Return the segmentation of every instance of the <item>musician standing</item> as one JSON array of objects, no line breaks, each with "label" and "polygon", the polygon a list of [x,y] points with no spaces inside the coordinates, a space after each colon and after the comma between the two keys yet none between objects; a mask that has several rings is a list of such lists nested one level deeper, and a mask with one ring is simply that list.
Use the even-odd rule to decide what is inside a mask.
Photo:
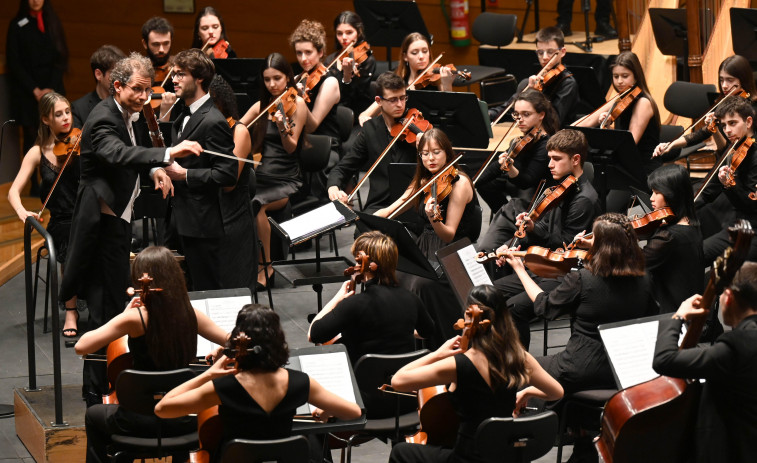
[{"label": "musician standing", "polygon": [[696,434],[689,439],[694,443],[695,462],[741,462],[752,461],[757,453],[757,403],[754,392],[757,388],[757,263],[747,262],[738,271],[730,287],[724,290],[720,297],[720,306],[725,324],[733,327],[733,330],[721,335],[712,345],[679,350],[678,343],[682,326],[697,317],[705,316],[708,311],[700,306],[702,296],[696,295],[684,301],[672,319],[660,322],[653,366],[657,373],[682,378],[702,378],[706,380],[703,386],[697,415]]},{"label": "musician standing", "polygon": [[[218,289],[222,288],[221,240],[225,237],[219,196],[221,188],[236,185],[238,165],[235,160],[206,153],[198,157],[183,159],[169,165],[166,170],[175,187],[175,196],[173,204],[173,218],[182,246],[194,291]],[[208,89],[215,74],[215,68],[210,58],[198,49],[190,49],[178,53],[175,58],[173,81],[177,97],[185,102],[187,109],[178,116],[173,126],[172,139],[179,143],[189,140],[201,142],[206,149],[219,153],[233,156],[234,144],[231,130],[225,118],[215,106],[208,93]]]}]

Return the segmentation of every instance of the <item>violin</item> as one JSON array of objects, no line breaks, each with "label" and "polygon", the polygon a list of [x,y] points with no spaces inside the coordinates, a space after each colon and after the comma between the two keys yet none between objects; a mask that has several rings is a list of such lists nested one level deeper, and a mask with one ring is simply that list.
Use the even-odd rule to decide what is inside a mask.
[{"label": "violin", "polygon": [[[577,181],[576,177],[569,175],[558,185],[544,190],[539,199],[531,208],[527,215],[532,221],[536,220],[543,214],[555,207],[562,199],[564,195]],[[526,235],[525,226],[525,220],[523,220],[520,225],[513,238],[523,239]]]},{"label": "violin", "polygon": [[730,170],[726,174],[726,179],[724,184],[725,188],[731,188],[736,185],[734,177],[736,170],[744,160],[750,148],[754,142],[754,138],[750,137],[746,137],[746,138],[733,153],[731,157]]},{"label": "violin", "polygon": [[[162,65],[154,67],[155,74],[154,81],[160,81],[164,83],[158,88],[162,88],[165,83],[169,79],[172,72],[172,63],[169,61]],[[155,87],[152,88],[155,90]]]},{"label": "violin", "polygon": [[668,219],[675,216],[671,208],[669,207],[664,207],[650,212],[641,217],[637,216],[634,216],[631,221],[631,225],[634,229],[639,237],[644,237],[649,236],[663,223]]},{"label": "violin", "polygon": [[452,64],[442,65],[435,63],[430,66],[430,71],[423,74],[421,78],[416,81],[414,85],[416,89],[420,89],[432,84],[437,85],[441,78],[441,68],[443,67],[449,69],[454,74],[464,80],[471,80],[471,73],[467,71],[458,71],[456,67]]},{"label": "violin", "polygon": [[538,141],[543,134],[540,126],[534,126],[524,135],[520,137],[500,159],[500,169],[505,172],[509,171],[513,164],[515,158],[533,142]]},{"label": "violin", "polygon": [[156,109],[160,106],[163,95],[166,91],[164,87],[169,79],[172,77],[174,69],[171,61],[170,60],[162,66],[155,68],[156,75],[154,81],[161,81],[161,84],[152,87],[152,95],[150,95],[149,102],[152,108]]},{"label": "violin", "polygon": [[356,265],[348,267],[344,272],[344,276],[349,276],[350,280],[347,287],[347,291],[355,291],[358,284],[364,283],[365,279],[365,272],[369,271],[373,273],[377,271],[378,267],[375,262],[371,261],[370,257],[362,250],[356,254]]},{"label": "violin", "polygon": [[53,148],[53,152],[56,157],[66,156],[62,166],[55,179],[48,194],[43,203],[38,215],[40,222],[43,221],[42,215],[50,198],[62,175],[65,169],[74,155],[79,156],[81,151],[81,137],[82,131],[77,128],[72,128],[70,132],[62,139],[56,138]]},{"label": "violin", "polygon": [[425,119],[420,111],[414,108],[409,108],[403,118],[397,119],[390,129],[390,134],[393,138],[397,137],[411,144],[415,144],[418,134],[422,134],[433,127],[431,123]]},{"label": "violin", "polygon": [[[440,184],[445,190],[447,187],[447,182],[449,182],[449,190],[444,197],[452,191],[452,186],[458,175],[458,171],[456,168],[457,163],[463,156],[462,154],[458,156],[443,169],[436,174],[425,184],[404,201],[392,212],[388,215],[387,219],[392,219],[401,212],[421,194],[429,195],[425,197],[424,203],[428,201],[433,193],[432,190],[435,186],[437,181],[444,177],[445,181]],[[438,191],[443,189],[436,186]],[[442,220],[440,215],[438,221]]]},{"label": "violin", "polygon": [[269,120],[272,120],[275,115],[276,111],[280,111],[284,116],[285,129],[288,134],[291,134],[291,129],[295,126],[291,119],[296,111],[297,95],[298,97],[299,91],[294,87],[288,87],[282,94],[277,97],[267,106],[259,112],[258,116],[245,126],[249,129],[265,114],[268,114]]},{"label": "violin", "polygon": [[221,38],[217,42],[211,49],[212,53],[211,54],[211,58],[220,59],[227,59],[228,55],[227,51],[230,46],[229,42]]},{"label": "violin", "polygon": [[[674,462],[680,461],[690,448],[700,399],[698,383],[678,378],[661,376],[618,392],[605,405],[601,420],[601,433],[595,442],[601,461],[608,463],[620,463],[644,461]],[[754,233],[748,221],[742,219],[736,226],[729,229],[734,245],[715,261],[709,281],[702,297],[700,307],[709,308],[719,293],[728,286],[738,270],[746,259]],[[695,348],[703,328],[706,316],[692,318],[679,349]]]},{"label": "violin", "polygon": [[148,100],[143,106],[143,112],[148,128],[149,134],[154,148],[155,147],[165,147],[165,142],[159,127],[152,104]]},{"label": "violin", "polygon": [[309,93],[313,90],[323,76],[327,74],[328,68],[321,63],[320,63],[316,66],[315,66],[309,71],[304,72],[297,81],[298,84],[305,80],[304,88],[301,95],[307,104],[311,102]]},{"label": "violin", "polygon": [[[581,267],[588,255],[588,251],[579,249],[574,249],[560,248],[553,251],[547,248],[536,246],[531,246],[525,251],[508,251],[512,256],[519,257],[524,259],[524,263],[532,272],[538,276],[546,278],[556,278],[567,274],[571,269]],[[484,264],[490,261],[495,260],[505,255],[507,252],[495,252],[481,253],[475,259],[477,263]]]},{"label": "violin", "polygon": [[635,100],[642,93],[642,89],[638,86],[635,86],[621,93],[621,96],[614,102],[610,109],[606,118],[601,123],[599,128],[602,129],[612,124]]},{"label": "violin", "polygon": [[458,170],[455,164],[451,163],[434,182],[431,182],[430,190],[425,195],[424,200],[424,204],[427,204],[432,199],[435,201],[434,214],[430,221],[434,222],[441,222],[443,219],[440,208],[439,203],[443,201],[452,192],[453,184],[459,177]]},{"label": "violin", "polygon": [[353,74],[358,77],[360,77],[359,66],[366,61],[368,57],[372,55],[372,50],[370,49],[370,45],[367,41],[363,41],[358,44],[354,45],[352,51],[350,52],[350,56],[353,60],[354,64]]},{"label": "violin", "polygon": [[553,68],[543,74],[534,87],[532,87],[541,92],[545,86],[551,85],[566,68],[563,64],[559,64]]}]

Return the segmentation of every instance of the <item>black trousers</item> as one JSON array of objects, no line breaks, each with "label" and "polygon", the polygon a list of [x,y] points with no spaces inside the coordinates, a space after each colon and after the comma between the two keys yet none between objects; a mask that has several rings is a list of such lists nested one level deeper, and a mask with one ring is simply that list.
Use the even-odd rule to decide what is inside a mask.
[{"label": "black trousers", "polygon": [[394,446],[391,451],[388,463],[445,463],[452,460],[454,453],[452,449],[448,449],[432,445],[423,445],[401,442]]},{"label": "black trousers", "polygon": [[[572,13],[574,0],[558,0],[557,7],[558,14],[557,23],[570,25],[572,20]],[[609,20],[611,8],[609,0],[596,0],[595,19],[598,22],[608,22]]]},{"label": "black trousers", "polygon": [[192,282],[192,291],[198,291],[222,289],[221,254],[221,242],[223,238],[197,238],[180,235],[182,245],[190,278]]}]

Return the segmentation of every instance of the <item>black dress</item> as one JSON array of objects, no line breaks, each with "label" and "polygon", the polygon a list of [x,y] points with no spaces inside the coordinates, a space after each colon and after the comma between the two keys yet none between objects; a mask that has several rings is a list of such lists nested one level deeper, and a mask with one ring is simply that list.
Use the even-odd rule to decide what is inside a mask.
[{"label": "black dress", "polygon": [[[52,236],[57,255],[56,260],[60,263],[65,263],[72,218],[79,182],[80,173],[78,156],[72,156],[51,196],[46,207],[50,212],[50,221],[46,228],[47,232]],[[52,164],[44,154],[40,153],[41,158],[40,167],[41,182],[40,187],[40,198],[43,202],[47,197],[60,171],[59,167]]]},{"label": "black dress", "polygon": [[[656,147],[659,143],[660,133],[660,123],[658,119],[653,116],[649,121],[641,137],[636,145],[644,171],[648,175],[654,170],[663,164],[659,159],[653,159],[652,155]],[[641,95],[632,102],[615,121],[615,129],[620,130],[629,130],[630,122],[633,115],[634,108],[641,99],[647,99],[645,95]],[[638,179],[642,185],[646,185],[646,177]]]},{"label": "black dress", "polygon": [[405,443],[397,444],[391,451],[389,463],[442,462],[479,463],[484,461],[476,450],[474,439],[477,428],[481,422],[492,417],[511,417],[515,404],[516,389],[502,386],[494,390],[488,385],[471,360],[463,354],[454,355],[457,374],[456,389],[450,393],[450,399],[460,419],[457,438],[454,449],[444,449],[436,446]]},{"label": "black dress", "polygon": [[257,187],[252,200],[263,205],[288,197],[302,189],[302,182],[299,161],[300,146],[298,145],[297,150],[291,154],[287,152],[283,146],[278,127],[273,121],[268,121],[262,149],[262,163],[258,167],[255,173]]},{"label": "black dress", "polygon": [[[376,69],[376,62],[373,56],[369,55],[364,62],[358,65],[359,76],[353,75],[352,80],[347,84],[343,82],[343,71],[335,65],[330,70],[331,74],[339,80],[340,96],[340,100],[339,104],[348,107],[353,111],[354,117],[354,122],[357,123],[359,114],[366,110],[374,101],[375,92],[371,91],[371,85]],[[329,55],[324,61],[330,63],[334,60],[341,50]]]},{"label": "black dress", "polygon": [[567,393],[590,389],[614,388],[615,383],[609,362],[599,335],[598,325],[627,320],[656,314],[657,308],[652,296],[651,287],[646,277],[598,277],[585,268],[567,274],[561,284],[552,291],[539,293],[534,302],[535,313],[548,319],[553,319],[569,312],[574,319],[571,335],[563,352],[551,356],[536,358],[546,371],[559,382]]}]

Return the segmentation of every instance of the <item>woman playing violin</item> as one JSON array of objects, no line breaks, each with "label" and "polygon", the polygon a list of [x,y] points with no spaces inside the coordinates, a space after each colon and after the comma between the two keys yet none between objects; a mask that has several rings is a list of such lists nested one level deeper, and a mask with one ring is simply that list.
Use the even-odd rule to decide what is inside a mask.
[{"label": "woman playing violin", "polygon": [[[192,307],[185,284],[184,274],[171,251],[163,247],[150,246],[138,254],[131,268],[132,281],[136,284],[145,272],[153,279],[152,288],[162,289],[132,299],[123,312],[95,330],[85,333],[75,345],[76,354],[82,355],[96,352],[124,336],[128,336],[128,346],[133,359],[133,368],[138,370],[163,371],[185,367],[197,357],[197,334],[221,346],[227,341],[227,333],[215,324],[208,316]],[[122,410],[115,404],[100,404],[88,407],[85,419],[87,438],[87,463],[93,463],[109,461],[105,451],[113,433],[147,437],[156,435],[155,420]],[[169,422],[162,426],[163,437],[184,434],[196,428],[196,419],[183,419]]]},{"label": "woman playing violin", "polygon": [[[333,415],[344,420],[360,418],[361,410],[357,404],[349,402],[330,392],[305,373],[283,367],[289,362],[289,351],[278,314],[268,307],[256,304],[248,304],[241,308],[227,346],[227,351],[234,359],[223,354],[210,369],[168,392],[155,408],[155,413],[162,418],[175,418],[199,413],[218,404],[222,427],[222,444],[235,438],[252,439],[278,439],[291,435],[292,420],[298,407],[308,402],[319,408],[312,413],[316,419],[324,420]],[[241,346],[233,341],[245,334],[251,341],[244,352],[239,352]]]},{"label": "woman playing violin", "polygon": [[[48,92],[41,97],[39,103],[40,122],[35,144],[24,157],[20,168],[8,192],[8,201],[20,219],[25,222],[27,217],[42,218],[36,213],[25,209],[21,199],[21,194],[30,178],[35,175],[39,166],[41,175],[40,194],[41,201],[50,198],[46,206],[50,211],[50,221],[46,228],[52,237],[61,271],[64,271],[72,217],[79,181],[79,160],[78,153],[73,154],[66,163],[68,153],[76,143],[72,136],[68,143],[64,143],[73,127],[73,120],[70,103],[65,97],[55,92]],[[76,337],[78,333],[78,325],[77,299],[75,296],[65,303],[66,315],[62,335],[68,338]],[[50,194],[58,174],[62,174],[53,193]],[[55,149],[56,144],[62,148],[62,155],[55,155],[61,149]]]},{"label": "woman playing violin", "polygon": [[[280,110],[276,110],[270,120],[263,115],[252,128],[253,152],[262,152],[262,163],[256,171],[257,187],[252,201],[261,207],[256,216],[259,237],[262,242],[265,255],[270,261],[270,247],[271,229],[268,220],[269,211],[281,210],[289,200],[289,196],[299,191],[303,185],[298,159],[308,111],[304,100],[298,96],[294,99],[295,110],[290,120]],[[261,97],[239,121],[243,124],[250,124],[265,108],[290,87],[294,86],[294,79],[291,67],[284,57],[277,52],[267,56],[262,71],[262,79],[264,84],[261,88]],[[262,262],[258,272],[257,281],[264,289],[267,280],[263,272]],[[270,278],[273,274],[272,265],[264,269]]]},{"label": "woman playing violin", "polygon": [[209,6],[202,9],[197,15],[193,32],[193,41],[190,48],[204,49],[211,58],[237,58],[236,52],[231,47],[229,43],[224,22],[222,18],[215,8]]},{"label": "woman playing violin", "polygon": [[[546,400],[558,400],[563,396],[563,389],[517,341],[517,331],[508,311],[506,301],[494,287],[486,285],[473,287],[467,298],[467,305],[483,309],[482,321],[487,320],[491,322],[487,328],[480,328],[470,341],[469,349],[463,353],[460,344],[460,336],[453,337],[436,351],[401,368],[392,378],[392,387],[400,391],[412,391],[441,384],[448,385],[453,405],[460,418],[460,425],[454,449],[448,449],[427,445],[400,443],[392,448],[389,463],[442,462],[483,462],[474,445],[474,435],[479,424],[487,418],[518,416],[530,397]],[[516,392],[527,385],[531,386],[520,392]]]}]

